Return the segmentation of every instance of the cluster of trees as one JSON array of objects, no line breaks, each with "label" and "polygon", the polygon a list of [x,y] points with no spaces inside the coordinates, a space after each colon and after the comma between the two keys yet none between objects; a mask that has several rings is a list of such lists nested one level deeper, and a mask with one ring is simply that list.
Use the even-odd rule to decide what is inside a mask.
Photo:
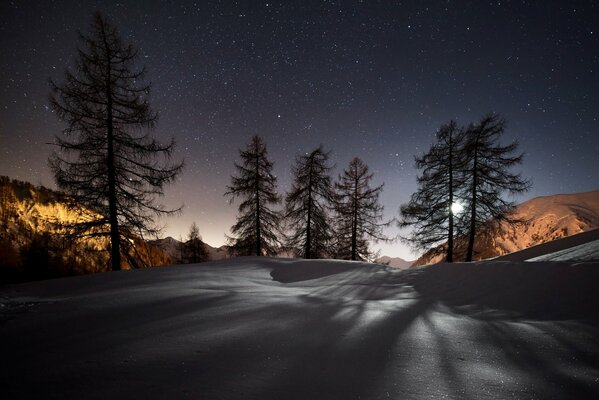
[{"label": "cluster of trees", "polygon": [[[179,212],[156,203],[166,184],[173,182],[182,170],[184,164],[170,161],[175,141],[162,144],[146,133],[155,127],[157,116],[148,103],[150,86],[144,83],[145,70],[136,68],[137,50],[123,42],[116,29],[99,12],[94,18],[90,35],[81,34],[76,71],[66,71],[63,84],[51,82],[52,92],[50,100],[53,109],[66,126],[62,134],[54,139],[58,149],[50,156],[49,163],[58,185],[79,210],[92,210],[77,223],[65,227],[73,236],[104,237],[109,239],[110,262],[113,270],[121,269],[121,258],[131,265],[139,266],[143,259],[135,256],[137,238],[158,232],[153,217]],[[331,257],[355,260],[372,258],[369,241],[387,240],[382,230],[391,221],[383,222],[383,208],[378,200],[383,186],[372,186],[373,175],[360,159],[354,158],[335,183],[331,179],[330,153],[320,147],[307,154],[297,155],[292,171],[294,179],[291,190],[283,197],[277,193],[277,179],[263,139],[256,136],[240,154],[241,162],[235,164],[236,171],[226,192],[231,201],[240,199],[238,218],[228,239],[234,254],[274,255],[282,248],[288,248],[304,258]],[[417,248],[425,249],[448,240],[447,261],[453,261],[453,239],[463,234],[469,237],[466,259],[472,260],[476,230],[489,219],[509,220],[512,203],[503,199],[503,192],[517,194],[527,190],[531,184],[519,175],[510,172],[510,168],[522,161],[522,154],[515,154],[518,143],[503,146],[498,142],[505,128],[505,121],[496,115],[489,115],[464,129],[452,121],[439,129],[436,142],[427,153],[416,157],[416,167],[423,171],[418,178],[419,189],[400,210],[400,227],[413,227],[409,241]],[[186,243],[186,260],[202,260],[206,255],[196,225]],[[464,206],[464,212],[454,213],[457,204]],[[284,202],[282,210],[274,209]]]},{"label": "cluster of trees", "polygon": [[[49,163],[58,185],[75,205],[84,205],[92,214],[82,216],[80,222],[63,227],[75,236],[108,237],[110,244],[110,261],[113,270],[120,270],[123,256],[129,264],[138,266],[142,260],[135,256],[135,238],[158,233],[153,224],[155,216],[177,212],[154,202],[163,194],[164,186],[173,181],[182,170],[182,163],[172,163],[170,159],[175,143],[161,144],[145,132],[155,127],[157,115],[148,104],[149,86],[143,83],[145,69],[135,69],[137,52],[131,45],[123,43],[116,29],[100,14],[96,14],[90,35],[80,35],[81,44],[75,72],[66,71],[64,82],[59,85],[51,81],[52,93],[50,100],[53,109],[67,127],[55,140],[58,150],[51,155]],[[231,229],[233,236],[229,240],[236,254],[273,255],[284,246],[307,258],[334,257],[353,259],[368,259],[371,255],[368,245],[369,240],[386,239],[382,233],[382,208],[378,199],[383,186],[371,187],[372,175],[364,163],[356,157],[334,185],[330,177],[329,154],[320,147],[309,154],[298,156],[293,171],[295,179],[292,190],[286,194],[284,210],[272,210],[282,199],[277,192],[276,181],[263,139],[254,137],[246,150],[240,152],[241,161],[227,191],[231,199],[241,198],[238,221]],[[195,225],[185,246],[182,262],[196,262],[208,258]]]},{"label": "cluster of trees", "polygon": [[[227,238],[232,250],[236,255],[274,255],[281,249],[290,249],[295,255],[309,259],[329,257],[356,260],[368,260],[373,255],[368,245],[370,241],[387,240],[382,231],[390,222],[383,222],[383,206],[378,202],[383,185],[373,187],[371,182],[373,177],[366,164],[358,158],[354,158],[335,183],[331,178],[330,152],[319,147],[307,154],[297,155],[292,169],[293,181],[291,189],[283,197],[277,193],[277,178],[272,172],[273,162],[269,159],[265,142],[260,136],[254,136],[245,150],[240,150],[241,162],[235,164],[236,172],[233,176],[225,194],[231,201],[240,198],[237,221],[230,230],[234,236]],[[284,206],[279,211],[274,208],[283,202]]]},{"label": "cluster of trees", "polygon": [[437,133],[437,140],[426,153],[415,157],[415,167],[422,171],[418,178],[418,189],[411,197],[409,202],[400,208],[400,227],[411,227],[412,231],[407,239],[415,248],[425,250],[434,245],[447,241],[447,251],[446,260],[451,263],[454,259],[454,242],[456,237],[467,237],[466,261],[473,261],[475,239],[479,229],[490,221],[514,223],[520,222],[511,213],[515,204],[502,197],[506,192],[511,195],[521,194],[530,188],[530,181],[511,171],[512,167],[522,163],[523,153],[517,153],[518,142],[502,145],[500,139],[505,130],[505,120],[496,114],[485,115],[477,124],[471,124],[467,127],[459,127],[454,120],[442,126]]}]

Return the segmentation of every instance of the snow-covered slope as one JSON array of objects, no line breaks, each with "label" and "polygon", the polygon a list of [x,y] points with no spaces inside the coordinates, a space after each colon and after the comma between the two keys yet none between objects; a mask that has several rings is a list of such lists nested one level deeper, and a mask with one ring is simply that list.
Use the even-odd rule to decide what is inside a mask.
[{"label": "snow-covered slope", "polygon": [[596,294],[599,264],[499,262],[442,264],[417,270],[400,271],[378,265],[344,261],[243,258],[167,268],[114,272],[38,282],[0,288],[0,343],[4,368],[0,377],[3,399],[92,399],[125,398],[162,399],[168,398],[239,399],[489,399],[586,399],[599,398],[599,298]]},{"label": "snow-covered slope", "polygon": [[[518,205],[515,211],[515,217],[528,222],[513,226],[503,223],[498,227],[489,225],[489,232],[482,232],[477,236],[475,244],[475,259],[485,259],[503,255],[557,239],[599,228],[599,190],[590,192],[571,194],[563,194],[550,196],[538,197]],[[426,252],[414,265],[430,264],[442,261],[444,257],[442,247]],[[456,254],[458,260],[463,259],[466,247],[466,240],[460,238],[456,243]]]},{"label": "snow-covered slope", "polygon": [[580,233],[534,246],[496,258],[497,261],[563,261],[580,262],[599,261],[599,229],[589,231]]}]

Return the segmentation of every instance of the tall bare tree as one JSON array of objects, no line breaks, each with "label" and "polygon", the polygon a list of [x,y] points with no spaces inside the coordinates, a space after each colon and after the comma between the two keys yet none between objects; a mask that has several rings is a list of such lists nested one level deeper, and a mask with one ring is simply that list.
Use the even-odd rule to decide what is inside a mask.
[{"label": "tall bare tree", "polygon": [[121,269],[121,254],[126,255],[134,266],[138,263],[130,255],[136,251],[131,248],[133,235],[158,233],[153,221],[155,215],[169,214],[179,210],[169,210],[156,202],[156,198],[162,196],[164,185],[173,181],[182,169],[182,163],[171,163],[170,159],[174,146],[174,140],[162,145],[146,132],[156,127],[157,114],[151,109],[148,100],[151,86],[143,83],[145,69],[136,69],[137,50],[130,44],[125,44],[114,26],[98,12],[94,17],[90,35],[81,34],[75,71],[66,70],[63,84],[51,83],[52,92],[50,100],[53,109],[66,126],[62,134],[54,139],[60,150],[51,155],[49,162],[58,186],[69,194],[74,203],[85,206],[91,212],[84,221],[72,227],[78,235],[109,236],[112,270]]},{"label": "tall bare tree", "polygon": [[472,261],[477,230],[481,225],[490,220],[498,221],[517,222],[510,214],[514,207],[514,202],[505,199],[502,195],[506,192],[511,195],[519,194],[528,191],[532,183],[518,174],[511,172],[512,168],[522,163],[523,157],[522,153],[513,154],[518,150],[518,142],[516,141],[504,146],[500,144],[500,140],[505,130],[505,120],[496,114],[487,114],[477,124],[471,125],[467,131],[467,142],[465,148],[465,153],[468,164],[467,175],[469,189],[465,196],[469,218],[468,244],[466,257],[466,261]]},{"label": "tall bare tree", "polygon": [[233,176],[225,194],[232,201],[237,198],[243,199],[238,208],[238,215],[236,224],[231,227],[231,231],[234,236],[227,239],[229,243],[235,253],[239,255],[275,255],[280,244],[277,234],[279,230],[280,214],[271,208],[280,203],[281,199],[277,192],[277,178],[272,174],[273,162],[269,160],[265,142],[258,136],[254,136],[245,150],[240,150],[241,163],[235,163],[237,174]]},{"label": "tall bare tree", "polygon": [[294,249],[306,259],[324,257],[330,253],[332,234],[332,222],[330,218],[330,206],[333,199],[333,190],[330,175],[331,167],[328,161],[330,152],[325,152],[321,146],[311,152],[304,155],[296,156],[295,164],[292,168],[294,180],[291,190],[287,194],[285,200],[286,205],[285,212],[285,217],[290,227],[291,234],[287,238],[288,245]]},{"label": "tall bare tree", "polygon": [[371,187],[373,175],[366,164],[358,158],[354,158],[340,176],[338,181],[335,185],[336,193],[335,203],[337,224],[336,223],[337,257],[342,258],[348,258],[352,260],[369,260],[372,255],[368,245],[370,241],[389,240],[383,233],[383,228],[389,225],[391,221],[383,222],[383,207],[379,202],[379,198],[383,185]]},{"label": "tall bare tree", "polygon": [[464,133],[453,120],[439,128],[436,136],[437,140],[427,153],[415,157],[415,165],[422,173],[417,179],[418,189],[411,197],[409,202],[400,208],[401,219],[398,225],[403,228],[412,227],[408,240],[417,249],[425,250],[437,244],[447,241],[447,250],[446,261],[453,262],[453,242],[455,235],[455,211],[459,196],[463,191],[465,182],[463,177]]}]

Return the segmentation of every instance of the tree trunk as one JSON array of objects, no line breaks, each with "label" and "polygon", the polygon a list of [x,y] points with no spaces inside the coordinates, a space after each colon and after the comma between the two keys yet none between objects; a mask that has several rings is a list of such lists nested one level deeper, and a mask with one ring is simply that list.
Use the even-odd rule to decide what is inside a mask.
[{"label": "tree trunk", "polygon": [[107,111],[106,121],[107,131],[107,157],[106,161],[108,184],[109,218],[110,228],[111,252],[111,266],[113,271],[120,270],[121,266],[120,237],[117,208],[116,181],[116,175],[114,157],[113,111],[112,87],[111,76],[111,56],[108,44],[105,40],[107,63],[106,89]]},{"label": "tree trunk", "polygon": [[312,175],[313,159],[311,156],[310,161],[309,176],[308,189],[308,193],[307,216],[307,226],[306,239],[305,252],[304,259],[311,259],[311,222],[312,200]]},{"label": "tree trunk", "polygon": [[255,189],[256,193],[255,192],[256,198],[256,256],[261,256],[261,229],[260,225],[261,221],[260,214],[260,188],[259,181],[260,183],[259,170],[259,159],[257,155],[259,151],[257,143],[255,151],[256,153]]},{"label": "tree trunk", "polygon": [[452,263],[453,261],[453,237],[454,223],[453,200],[453,147],[452,134],[450,131],[449,136],[449,201],[448,199],[449,207],[449,216],[448,237],[447,262]]},{"label": "tree trunk", "polygon": [[354,188],[353,205],[352,228],[351,256],[351,260],[357,260],[357,226],[358,204],[358,198],[357,200],[358,192],[358,184],[357,169],[356,167],[355,176]]},{"label": "tree trunk", "polygon": [[475,237],[476,224],[477,190],[477,181],[478,159],[477,148],[478,144],[475,144],[472,177],[471,208],[469,239],[466,257],[466,262],[472,261]]}]

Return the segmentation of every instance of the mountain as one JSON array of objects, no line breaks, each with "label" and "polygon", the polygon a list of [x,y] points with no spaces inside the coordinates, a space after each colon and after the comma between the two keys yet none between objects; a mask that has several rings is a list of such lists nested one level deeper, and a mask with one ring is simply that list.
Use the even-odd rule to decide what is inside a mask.
[{"label": "mountain", "polygon": [[394,268],[403,269],[407,269],[415,262],[413,261],[407,261],[401,258],[397,257],[381,256],[383,257],[376,258],[375,263],[385,265]]},{"label": "mountain", "polygon": [[[154,240],[150,242],[159,248],[171,257],[175,262],[181,260],[182,256],[183,248],[184,243],[169,236],[165,238]],[[201,242],[207,251],[209,259],[213,261],[229,258],[227,245],[216,248],[209,245],[202,241]]]},{"label": "mountain", "polygon": [[[81,206],[77,207],[69,206],[65,194],[40,186],[35,186],[27,182],[12,180],[5,176],[0,176],[0,281],[13,281],[39,279],[99,272],[109,269],[107,249],[110,243],[106,237],[84,238],[68,238],[62,225],[75,222],[94,213]],[[133,239],[132,259],[142,260],[147,265],[163,265],[173,263],[169,255],[138,237]],[[133,268],[125,259],[123,269]]]},{"label": "mountain", "polygon": [[593,230],[584,232],[530,247],[526,249],[495,258],[498,261],[513,261],[517,262],[522,261],[536,262],[549,261],[588,262],[599,262],[599,228]]},{"label": "mountain", "polygon": [[[506,223],[499,224],[492,222],[483,227],[475,242],[475,260],[486,259],[500,256],[565,237],[599,228],[599,190],[589,192],[538,197],[525,202],[517,206],[514,213],[515,217],[527,222],[512,226]],[[446,243],[427,252],[414,263],[415,266],[436,263],[444,260]],[[456,260],[463,260],[467,244],[467,238],[463,237],[456,240],[455,256]]]}]

